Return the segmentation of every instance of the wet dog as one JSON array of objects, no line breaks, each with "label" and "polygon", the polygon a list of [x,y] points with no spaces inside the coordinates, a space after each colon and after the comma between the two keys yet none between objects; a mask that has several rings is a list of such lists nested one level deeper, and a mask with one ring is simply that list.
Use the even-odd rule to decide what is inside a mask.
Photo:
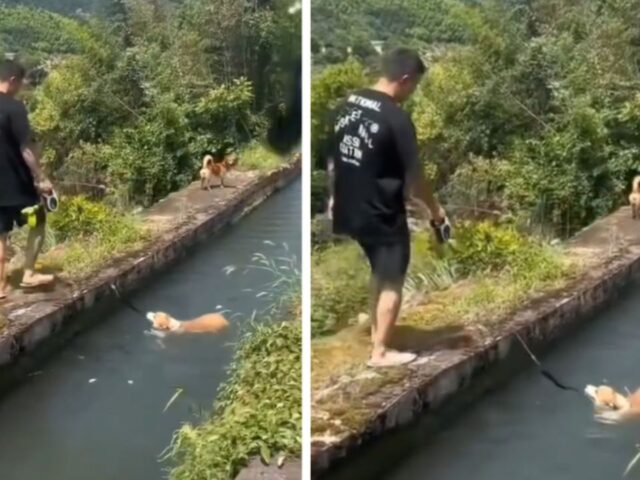
[{"label": "wet dog", "polygon": [[632,215],[632,219],[640,219],[640,176],[636,176],[633,180],[632,185],[632,191],[629,197],[629,202],[631,207]]},{"label": "wet dog", "polygon": [[212,155],[208,154],[204,156],[202,166],[200,173],[201,188],[209,190],[211,189],[211,183],[214,178],[220,178],[220,188],[224,188],[224,177],[238,164],[238,155],[234,153],[225,155],[221,158],[217,158]]},{"label": "wet dog", "polygon": [[151,322],[154,329],[164,332],[177,334],[186,333],[218,333],[224,330],[230,325],[224,316],[219,314],[206,314],[198,317],[191,320],[183,321],[178,320],[163,312],[148,312],[147,319]]},{"label": "wet dog", "polygon": [[633,419],[640,419],[640,388],[633,393],[628,393],[624,395],[618,392],[610,386],[599,386],[587,385],[584,392],[593,402],[595,413],[595,419],[603,423],[621,423]]}]

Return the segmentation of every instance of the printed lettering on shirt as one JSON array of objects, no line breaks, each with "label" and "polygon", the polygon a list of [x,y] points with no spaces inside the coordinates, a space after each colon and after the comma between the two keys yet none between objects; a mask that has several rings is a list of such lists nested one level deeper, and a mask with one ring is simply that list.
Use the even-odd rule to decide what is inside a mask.
[{"label": "printed lettering on shirt", "polygon": [[337,132],[352,123],[360,119],[362,114],[362,111],[358,109],[352,109],[343,116],[339,117],[334,127],[334,132]]},{"label": "printed lettering on shirt", "polygon": [[358,95],[353,94],[348,97],[348,103],[352,103],[362,107],[380,112],[381,110],[381,103],[382,102],[362,97]]}]

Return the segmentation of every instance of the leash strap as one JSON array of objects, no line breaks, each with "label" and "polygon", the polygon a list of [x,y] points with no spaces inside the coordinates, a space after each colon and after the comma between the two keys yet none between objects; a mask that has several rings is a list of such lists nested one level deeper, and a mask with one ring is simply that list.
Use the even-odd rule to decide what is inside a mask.
[{"label": "leash strap", "polygon": [[121,295],[115,284],[111,284],[110,286],[113,291],[122,304],[134,312],[146,317],[146,314]]},{"label": "leash strap", "polygon": [[526,352],[539,369],[540,373],[557,387],[563,390],[577,392],[575,393],[583,394],[580,390],[574,387],[565,384],[559,381],[556,377],[543,367],[541,363],[529,348],[521,337],[518,333],[514,334]]}]

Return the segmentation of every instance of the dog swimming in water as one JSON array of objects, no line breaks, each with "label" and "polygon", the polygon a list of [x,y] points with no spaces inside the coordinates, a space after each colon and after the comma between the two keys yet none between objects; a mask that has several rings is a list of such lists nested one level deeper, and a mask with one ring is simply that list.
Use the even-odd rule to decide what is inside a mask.
[{"label": "dog swimming in water", "polygon": [[176,319],[164,312],[149,312],[146,316],[148,320],[152,323],[153,328],[160,331],[173,334],[196,333],[205,333],[216,334],[228,328],[229,324],[224,315],[213,313],[200,316],[191,320],[182,321]]},{"label": "dog swimming in water", "polygon": [[618,392],[612,387],[604,385],[599,386],[587,385],[584,391],[587,396],[592,400],[595,412],[595,419],[603,423],[616,424],[635,419],[640,419],[640,388],[634,392],[624,395]]}]

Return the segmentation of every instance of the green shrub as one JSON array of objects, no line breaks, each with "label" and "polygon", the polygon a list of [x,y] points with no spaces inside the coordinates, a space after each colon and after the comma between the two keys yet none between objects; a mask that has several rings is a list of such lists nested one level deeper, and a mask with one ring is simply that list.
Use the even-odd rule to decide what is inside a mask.
[{"label": "green shrub", "polygon": [[132,219],[102,203],[96,202],[81,196],[65,198],[61,201],[59,210],[51,215],[49,219],[49,225],[54,230],[57,241],[93,237],[117,237],[122,236],[127,237],[137,232]]},{"label": "green shrub", "polygon": [[240,151],[238,167],[241,170],[256,170],[264,172],[270,171],[275,169],[282,165],[285,161],[285,159],[266,147],[261,143],[253,141]]},{"label": "green shrub", "polygon": [[455,235],[455,251],[453,256],[454,260],[459,266],[463,275],[470,275],[487,272],[497,272],[505,269],[516,271],[527,265],[538,256],[543,254],[545,247],[539,242],[518,232],[514,226],[508,225],[501,225],[488,221],[476,222],[464,222],[456,226]]},{"label": "green shrub", "polygon": [[368,302],[369,268],[368,262],[356,244],[352,242],[343,242],[324,249],[315,251],[312,256],[312,296],[311,320],[313,335],[319,335],[328,333],[344,325],[359,313],[366,310]]}]

